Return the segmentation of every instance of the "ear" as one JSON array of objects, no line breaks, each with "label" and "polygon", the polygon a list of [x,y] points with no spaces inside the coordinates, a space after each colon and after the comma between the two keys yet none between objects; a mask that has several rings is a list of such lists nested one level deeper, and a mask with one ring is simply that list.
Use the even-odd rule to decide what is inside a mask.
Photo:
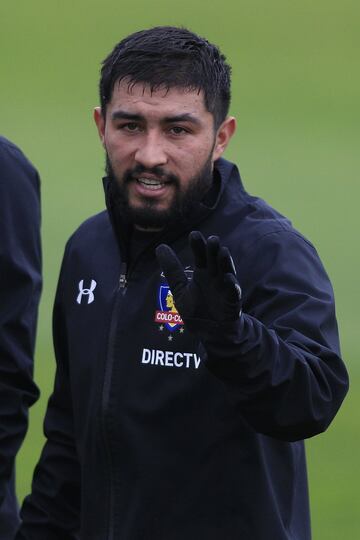
[{"label": "ear", "polygon": [[105,120],[101,110],[101,107],[95,107],[94,112],[94,118],[98,131],[100,139],[103,145],[105,144]]},{"label": "ear", "polygon": [[236,129],[236,119],[233,117],[227,117],[220,126],[217,131],[214,149],[213,152],[213,161],[219,159],[225,150],[230,140]]}]

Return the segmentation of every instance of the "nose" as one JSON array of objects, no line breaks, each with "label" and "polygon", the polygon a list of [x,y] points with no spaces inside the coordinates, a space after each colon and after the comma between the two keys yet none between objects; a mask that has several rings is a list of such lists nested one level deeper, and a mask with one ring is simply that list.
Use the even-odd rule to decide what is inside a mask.
[{"label": "nose", "polygon": [[158,166],[164,166],[167,162],[167,157],[164,146],[164,142],[161,137],[158,133],[148,132],[142,138],[138,148],[135,154],[135,160],[140,164],[149,169]]}]

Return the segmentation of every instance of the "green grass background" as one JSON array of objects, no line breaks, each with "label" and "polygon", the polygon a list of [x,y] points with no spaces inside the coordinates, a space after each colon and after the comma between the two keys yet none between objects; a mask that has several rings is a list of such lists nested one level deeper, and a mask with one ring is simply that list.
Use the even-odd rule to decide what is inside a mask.
[{"label": "green grass background", "polygon": [[359,510],[359,409],[360,405],[359,330],[359,252],[360,88],[359,65],[360,5],[358,0],[304,0],[300,2],[280,0],[169,1],[59,0],[15,0],[0,3],[0,132],[21,146],[39,169],[42,179],[44,286],[39,319],[35,374],[43,396],[31,411],[29,433],[18,457],[17,480],[19,499],[28,493],[33,469],[43,443],[42,420],[53,380],[54,364],[51,337],[51,309],[59,267],[66,239],[83,219],[104,207],[102,190],[103,154],[92,120],[92,108],[98,104],[97,89],[100,62],[118,40],[127,34],[144,27],[161,24],[185,25],[220,45],[233,67],[233,95],[231,111],[238,118],[238,131],[227,152],[227,157],[238,162],[247,190],[263,197],[291,218],[296,226],[315,243],[334,285],[343,352],[351,377],[351,391],[329,431],[307,442],[314,540],[354,540],[360,537]]}]

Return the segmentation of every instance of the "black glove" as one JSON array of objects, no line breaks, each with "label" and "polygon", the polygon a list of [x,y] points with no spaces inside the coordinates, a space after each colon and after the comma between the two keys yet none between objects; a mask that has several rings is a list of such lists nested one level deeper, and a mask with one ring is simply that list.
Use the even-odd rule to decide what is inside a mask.
[{"label": "black glove", "polygon": [[194,271],[191,279],[188,279],[182,265],[172,249],[166,244],[159,245],[156,250],[157,259],[168,283],[173,296],[176,307],[182,318],[192,331],[205,326],[201,322],[209,329],[209,322],[219,324],[237,320],[241,314],[241,290],[236,278],[236,271],[229,250],[225,247],[221,247],[217,236],[211,236],[206,241],[199,231],[192,231],[189,236],[189,240],[194,259]]}]

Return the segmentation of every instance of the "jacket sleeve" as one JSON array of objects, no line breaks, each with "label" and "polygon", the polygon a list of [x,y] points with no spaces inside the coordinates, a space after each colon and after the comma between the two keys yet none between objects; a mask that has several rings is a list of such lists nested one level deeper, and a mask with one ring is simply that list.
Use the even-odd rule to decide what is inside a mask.
[{"label": "jacket sleeve", "polygon": [[3,504],[7,486],[13,471],[15,458],[25,435],[28,423],[28,408],[37,400],[39,393],[33,379],[33,358],[38,308],[41,289],[40,205],[39,196],[39,177],[36,171],[17,147],[0,137],[0,405],[0,511]]},{"label": "jacket sleeve", "polygon": [[44,425],[46,440],[40,459],[34,471],[31,494],[25,498],[20,514],[22,522],[15,540],[75,540],[79,538],[78,533],[80,521],[80,467],[75,444],[72,399],[69,377],[67,335],[62,306],[62,270],[59,281],[53,312],[53,331],[56,360],[56,371],[54,389],[48,403]]},{"label": "jacket sleeve", "polygon": [[206,364],[209,370],[226,384],[232,397],[239,402],[239,409],[243,417],[257,432],[287,441],[293,441],[310,437],[325,430],[334,417],[347,391],[348,385],[348,376],[340,355],[339,342],[332,287],[314,248],[302,237],[294,232],[282,231],[264,236],[247,253],[246,260],[238,261],[238,275],[244,294],[243,314],[235,323],[219,326],[208,332],[203,341],[207,356]]}]

